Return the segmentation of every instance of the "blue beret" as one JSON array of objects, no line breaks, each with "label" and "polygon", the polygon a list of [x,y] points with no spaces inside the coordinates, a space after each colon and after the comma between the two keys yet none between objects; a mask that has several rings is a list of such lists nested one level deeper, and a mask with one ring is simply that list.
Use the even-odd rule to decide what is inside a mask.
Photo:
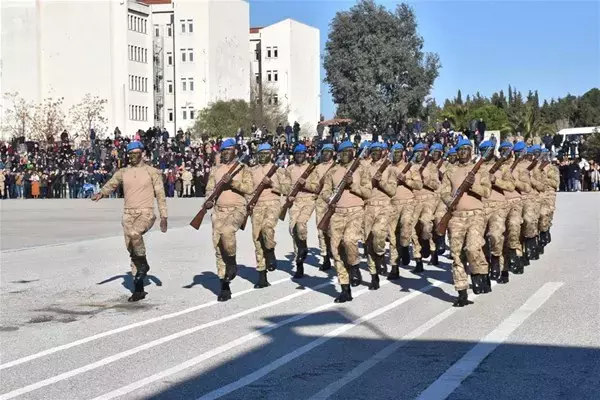
[{"label": "blue beret", "polygon": [[258,152],[265,151],[269,151],[273,148],[272,147],[269,143],[263,143],[259,145],[257,149]]},{"label": "blue beret", "polygon": [[509,142],[503,142],[500,144],[500,148],[504,149],[505,148],[512,148],[513,146],[513,144]]},{"label": "blue beret", "polygon": [[369,148],[372,149],[383,149],[383,144],[379,142],[374,142],[372,143],[371,143]]},{"label": "blue beret", "polygon": [[542,151],[543,153],[547,153],[550,151],[546,148],[543,148]]},{"label": "blue beret", "polygon": [[382,148],[382,149],[387,150],[388,148],[388,147],[387,143],[383,143],[381,144]]},{"label": "blue beret", "polygon": [[542,150],[541,145],[537,144],[535,144],[531,146],[533,152],[534,151],[540,151]]},{"label": "blue beret", "polygon": [[520,152],[526,149],[526,143],[522,141],[520,141],[515,144],[513,148],[513,151],[518,152]]},{"label": "blue beret", "polygon": [[348,148],[353,148],[353,144],[349,141],[344,141],[338,145],[338,152],[340,152]]},{"label": "blue beret", "polygon": [[438,151],[442,152],[443,150],[442,144],[436,143],[430,147],[430,150],[431,152]]},{"label": "blue beret", "polygon": [[479,147],[481,149],[486,149],[492,147],[494,147],[494,142],[493,144],[490,140],[486,140],[481,143]]},{"label": "blue beret", "polygon": [[294,149],[294,151],[292,152],[297,153],[306,152],[307,150],[306,146],[302,144],[298,144]]},{"label": "blue beret", "polygon": [[221,151],[230,148],[235,147],[236,143],[234,139],[232,138],[228,138],[223,141],[220,148]]},{"label": "blue beret", "polygon": [[334,151],[334,147],[333,144],[328,144],[330,143],[323,145],[322,150],[323,151]]},{"label": "blue beret", "polygon": [[371,142],[367,140],[364,141],[360,144],[359,149],[361,149],[361,150],[365,148],[366,147],[370,146]]},{"label": "blue beret", "polygon": [[456,155],[456,149],[453,147],[452,147],[448,150],[447,154],[448,156],[451,155]]},{"label": "blue beret", "polygon": [[460,139],[456,145],[455,147],[457,151],[459,149],[462,147],[467,146],[472,147],[470,140],[466,139]]},{"label": "blue beret", "polygon": [[422,151],[426,150],[426,146],[423,143],[419,143],[414,146],[413,151],[417,152],[418,151]]},{"label": "blue beret", "polygon": [[143,144],[141,142],[137,141],[131,141],[127,146],[127,152],[138,149],[143,150],[144,148]]},{"label": "blue beret", "polygon": [[393,151],[400,150],[400,151],[404,150],[404,146],[400,143],[397,143],[393,145],[391,149]]}]

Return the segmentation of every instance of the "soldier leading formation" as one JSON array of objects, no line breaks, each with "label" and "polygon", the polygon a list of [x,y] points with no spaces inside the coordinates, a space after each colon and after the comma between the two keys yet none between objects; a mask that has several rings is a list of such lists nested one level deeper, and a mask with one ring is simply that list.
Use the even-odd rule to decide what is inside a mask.
[{"label": "soldier leading formation", "polygon": [[[470,285],[475,294],[491,293],[493,280],[502,284],[509,283],[509,272],[521,275],[532,260],[537,260],[551,241],[550,233],[559,183],[559,170],[550,163],[550,153],[538,144],[527,146],[522,138],[509,138],[499,146],[500,156],[495,156],[495,143],[487,140],[479,145],[481,157],[475,164],[472,143],[464,138],[444,155],[441,145],[416,144],[412,159],[407,160],[405,148],[399,143],[388,149],[387,144],[362,142],[357,152],[351,141],[342,142],[337,149],[326,143],[314,159],[307,159],[307,148],[300,143],[293,150],[293,164],[281,169],[273,162],[273,148],[266,142],[257,148],[257,165],[248,167],[238,159],[234,139],[225,139],[220,149],[221,164],[212,170],[207,185],[207,198],[200,213],[200,220],[190,223],[197,229],[205,212],[212,208],[212,236],[221,288],[217,301],[229,301],[232,296],[230,283],[237,276],[236,233],[251,219],[257,269],[256,290],[269,287],[268,273],[278,268],[275,252],[277,219],[284,220],[289,208],[289,233],[293,240],[295,260],[295,280],[305,276],[304,262],[308,254],[308,223],[315,210],[320,253],[319,271],[335,270],[342,290],[334,302],[341,303],[353,300],[351,289],[362,284],[360,243],[362,243],[370,277],[369,290],[379,290],[382,275],[389,280],[400,280],[400,268],[410,265],[412,246],[413,274],[424,273],[424,259],[429,258],[429,265],[438,265],[440,256],[449,248],[454,286],[458,294],[453,305],[459,308],[470,304],[467,291]],[[93,200],[107,196],[122,183],[125,196],[123,223],[126,247],[131,257],[135,288],[130,302],[145,298],[144,279],[149,269],[142,236],[155,222],[153,200],[157,199],[163,233],[167,231],[167,212],[163,187],[157,170],[144,164],[141,158],[142,143],[132,142],[127,149],[131,165],[118,171]],[[385,257],[389,241],[389,266]]]}]

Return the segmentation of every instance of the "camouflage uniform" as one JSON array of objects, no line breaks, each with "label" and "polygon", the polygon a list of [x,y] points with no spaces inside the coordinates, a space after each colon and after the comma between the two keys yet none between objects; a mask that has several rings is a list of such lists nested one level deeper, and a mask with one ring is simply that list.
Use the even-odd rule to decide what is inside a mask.
[{"label": "camouflage uniform", "polygon": [[[538,234],[538,227],[541,205],[541,198],[545,190],[545,184],[543,180],[543,177],[538,167],[529,172],[532,191],[525,198],[523,205],[523,214],[524,224],[523,235],[525,239],[535,238]],[[524,167],[526,171],[527,166]]]},{"label": "camouflage uniform", "polygon": [[[253,183],[252,176],[248,167],[242,164],[240,172],[237,172],[228,185],[228,188],[224,190],[218,198],[212,210],[211,218],[213,229],[212,239],[215,250],[216,263],[218,276],[222,280],[226,279],[226,265],[236,268],[236,234],[246,217],[246,198],[242,195],[248,195],[252,193],[253,187]],[[206,196],[209,197],[212,193],[216,185],[231,167],[232,164],[222,164],[217,167],[213,167],[209,176],[206,188]]]},{"label": "camouflage uniform", "polygon": [[515,188],[519,196],[510,196],[509,205],[510,209],[507,219],[507,240],[509,249],[515,249],[518,257],[522,257],[522,245],[521,241],[522,227],[524,220],[524,205],[531,191],[531,182],[527,165],[528,164],[525,160],[521,160],[517,165],[512,173],[515,183]]},{"label": "camouflage uniform", "polygon": [[[322,190],[321,186],[321,182],[328,170],[332,167],[334,163],[333,161],[320,163],[314,170],[309,177],[305,186],[307,190],[317,194]],[[324,260],[324,262],[328,255],[331,256],[330,239],[328,233],[325,231],[318,230],[318,238],[321,255]],[[319,195],[316,200],[316,220],[317,224],[320,222],[327,210],[327,202]]]},{"label": "camouflage uniform", "polygon": [[542,197],[542,208],[539,223],[539,232],[549,232],[552,224],[552,221],[555,210],[556,196],[556,192],[560,184],[560,173],[558,169],[555,165],[547,164],[542,171],[545,177],[544,181],[546,186],[546,189]]},{"label": "camouflage uniform", "polygon": [[415,192],[415,212],[416,224],[413,233],[413,257],[418,260],[423,259],[422,250],[422,242],[429,242],[430,249],[436,249],[432,239],[432,235],[434,219],[434,215],[439,199],[439,195],[436,191],[440,188],[440,183],[438,171],[435,163],[429,162],[422,173],[423,189],[419,190]]}]

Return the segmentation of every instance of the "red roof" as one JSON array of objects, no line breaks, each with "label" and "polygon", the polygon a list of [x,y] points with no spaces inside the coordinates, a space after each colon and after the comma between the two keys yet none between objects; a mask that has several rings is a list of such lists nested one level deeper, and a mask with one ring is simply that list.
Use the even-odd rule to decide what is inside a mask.
[{"label": "red roof", "polygon": [[259,33],[259,31],[264,27],[250,27],[250,33]]}]

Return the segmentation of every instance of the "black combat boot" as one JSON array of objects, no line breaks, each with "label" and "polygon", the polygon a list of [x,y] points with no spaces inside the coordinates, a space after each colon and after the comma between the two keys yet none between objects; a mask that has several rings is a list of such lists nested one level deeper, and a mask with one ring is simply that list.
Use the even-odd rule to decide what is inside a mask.
[{"label": "black combat boot", "polygon": [[399,272],[399,268],[397,265],[393,265],[390,272],[387,277],[387,280],[396,280],[400,278]]},{"label": "black combat boot", "polygon": [[408,266],[410,263],[410,256],[409,247],[407,246],[405,247],[401,247],[400,250],[401,261],[403,266]]},{"label": "black combat boot", "polygon": [[438,255],[437,251],[433,251],[432,253],[431,251],[431,258],[429,262],[430,265],[437,266],[439,265]]},{"label": "black combat boot", "polygon": [[327,254],[324,258],[324,260],[322,264],[319,268],[320,271],[326,271],[332,268],[331,259],[330,254]]},{"label": "black combat boot", "polygon": [[435,236],[434,234],[434,239],[436,246],[436,252],[438,256],[442,256],[445,252],[446,250],[445,235],[440,236],[436,234]]},{"label": "black combat boot", "polygon": [[514,273],[519,262],[519,256],[518,258],[516,249],[508,249],[506,260],[508,270],[509,270]]},{"label": "black combat boot", "polygon": [[235,256],[230,256],[232,257],[226,257],[224,261],[225,261],[226,272],[225,273],[225,279],[229,282],[230,282],[236,278],[238,270],[236,258]]},{"label": "black combat boot", "polygon": [[385,261],[385,256],[383,255],[374,255],[374,260],[376,267],[377,273],[380,275],[386,276],[388,273],[387,267],[387,263]]},{"label": "black combat boot", "polygon": [[479,294],[483,293],[484,288],[485,284],[484,279],[484,275],[478,274],[473,274],[471,275],[472,281],[472,289],[474,294]]},{"label": "black combat boot", "polygon": [[350,285],[346,284],[342,284],[341,287],[341,294],[333,301],[336,303],[342,303],[353,300],[351,293],[351,290]]},{"label": "black combat boot", "polygon": [[274,249],[268,249],[266,250],[265,251],[265,259],[267,266],[267,270],[270,272],[275,271],[278,267]]},{"label": "black combat boot", "polygon": [[218,301],[220,302],[224,302],[230,300],[232,296],[230,287],[228,281],[224,279],[221,279],[221,290],[218,296]]},{"label": "black combat boot", "polygon": [[308,252],[307,241],[298,239],[297,242],[297,256],[296,261],[300,261],[304,262],[308,254]]},{"label": "black combat boot", "polygon": [[505,284],[509,282],[509,271],[507,270],[503,271],[501,271],[501,274],[497,281],[500,284]]},{"label": "black combat boot", "polygon": [[482,293],[488,293],[492,292],[491,282],[489,274],[484,274],[486,275],[482,275],[482,281],[483,283],[482,290],[483,288]]},{"label": "black combat boot", "polygon": [[458,292],[458,296],[454,303],[453,304],[454,307],[463,307],[473,303],[472,302],[468,300],[468,297],[467,290],[459,290]]},{"label": "black combat boot", "polygon": [[371,282],[369,286],[369,290],[378,290],[380,287],[379,281],[380,282],[379,276],[376,272],[376,274],[371,274]]},{"label": "black combat boot", "polygon": [[255,284],[254,288],[257,289],[264,288],[270,286],[270,284],[267,279],[267,271],[265,270],[263,271],[258,271],[259,278],[257,284]]},{"label": "black combat boot", "polygon": [[429,240],[418,239],[421,245],[421,255],[423,258],[427,258],[430,256],[431,252],[431,250]]},{"label": "black combat boot", "polygon": [[294,275],[294,278],[300,278],[304,277],[304,269],[303,262],[301,261],[297,261],[296,264],[296,271]]},{"label": "black combat boot", "polygon": [[497,256],[491,255],[490,272],[490,278],[494,280],[496,280],[500,277],[501,269],[499,256]]},{"label": "black combat boot", "polygon": [[550,244],[552,240],[551,237],[551,233],[549,229],[546,233],[547,243],[548,244]]},{"label": "black combat boot", "polygon": [[536,239],[537,248],[536,246],[536,248],[539,255],[543,255],[544,253],[544,246],[545,246],[542,234],[540,233]]},{"label": "black combat boot", "polygon": [[129,302],[136,302],[140,300],[144,299],[147,294],[144,290],[144,281],[150,268],[147,261],[146,256],[131,256],[132,261],[136,267],[136,273],[133,280],[134,286],[134,291],[132,295],[128,299]]},{"label": "black combat boot", "polygon": [[526,244],[526,250],[529,260],[539,260],[539,255],[537,252],[536,238],[527,238],[526,240],[525,238]]},{"label": "black combat boot", "polygon": [[362,281],[361,273],[359,267],[359,263],[358,265],[352,266],[350,268],[350,284],[352,287],[356,287],[360,285],[361,285]]},{"label": "black combat boot", "polygon": [[415,258],[416,266],[411,272],[416,274],[424,272],[424,270],[423,263],[421,258]]}]

